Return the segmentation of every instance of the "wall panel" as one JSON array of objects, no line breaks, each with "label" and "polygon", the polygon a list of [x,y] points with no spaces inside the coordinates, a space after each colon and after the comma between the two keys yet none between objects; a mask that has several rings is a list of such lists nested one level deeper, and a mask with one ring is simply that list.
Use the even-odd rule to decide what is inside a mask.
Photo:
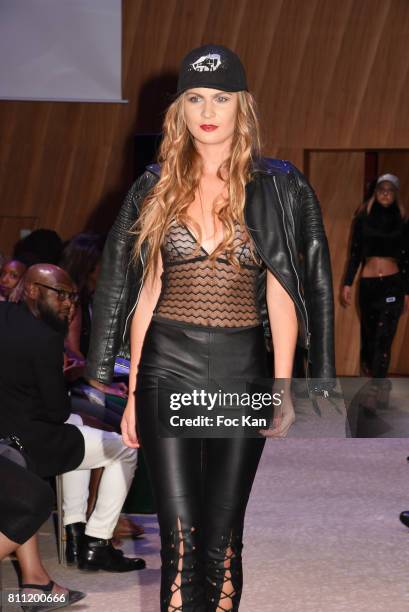
[{"label": "wall panel", "polygon": [[[110,224],[134,175],[134,134],[159,132],[163,110],[175,89],[176,74],[180,59],[190,48],[211,41],[231,46],[238,51],[247,69],[250,87],[258,100],[266,153],[291,159],[303,168],[304,149],[393,149],[407,147],[409,142],[409,57],[407,51],[407,33],[409,29],[409,1],[402,0],[230,0],[123,0],[123,91],[130,104],[108,104],[0,102],[0,215],[37,218],[39,226],[54,228],[66,239],[86,226],[104,229]],[[351,367],[352,361],[344,354],[340,362]]]},{"label": "wall panel", "polygon": [[352,304],[345,309],[340,302],[340,296],[345,268],[349,242],[351,221],[355,210],[361,201],[364,178],[364,167],[365,161],[363,152],[310,152],[308,162],[310,178],[321,204],[324,223],[329,244],[333,276],[335,312],[335,349],[337,374],[342,375],[359,375],[359,320],[358,316],[356,282],[353,287]]},{"label": "wall panel", "polygon": [[180,58],[191,47],[210,40],[233,46],[240,54],[247,68],[250,85],[258,99],[266,152],[289,149],[299,161],[305,148],[323,148],[400,147],[409,142],[409,56],[406,51],[409,22],[409,3],[405,0],[309,0],[203,0],[199,3],[188,0],[124,0],[123,89],[129,105],[108,104],[0,102],[0,213],[38,216],[40,224],[52,226],[66,238],[78,230],[109,199],[116,211],[123,194],[133,177],[133,133],[159,131],[162,110],[174,90],[175,76]]}]

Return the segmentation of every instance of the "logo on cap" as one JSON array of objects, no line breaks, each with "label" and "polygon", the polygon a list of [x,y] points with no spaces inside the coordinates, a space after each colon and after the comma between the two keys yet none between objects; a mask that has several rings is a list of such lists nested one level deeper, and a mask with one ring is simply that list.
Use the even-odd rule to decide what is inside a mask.
[{"label": "logo on cap", "polygon": [[200,58],[191,64],[192,69],[198,72],[213,72],[217,70],[221,64],[221,58],[220,54],[213,54],[209,53],[208,55],[201,56]]}]

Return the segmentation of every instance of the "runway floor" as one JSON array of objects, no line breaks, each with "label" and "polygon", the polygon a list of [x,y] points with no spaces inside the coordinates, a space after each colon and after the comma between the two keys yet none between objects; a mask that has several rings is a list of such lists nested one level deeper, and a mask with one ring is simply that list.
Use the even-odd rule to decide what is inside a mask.
[{"label": "runway floor", "polygon": [[[268,441],[255,482],[247,513],[243,556],[244,560],[245,586],[240,611],[247,612],[407,612],[409,608],[409,530],[399,523],[398,516],[401,510],[409,508],[409,466],[406,461],[409,445],[405,439],[292,439]],[[157,523],[154,516],[138,516],[137,521],[144,524],[147,534],[139,540],[126,542],[125,551],[146,557],[147,570],[127,574],[89,573],[60,567],[57,561],[56,546],[51,521],[47,522],[41,530],[41,547],[46,565],[52,576],[62,584],[89,592],[87,598],[71,609],[79,611],[117,612],[123,610],[134,612],[159,612],[159,543]],[[8,560],[3,563],[3,588],[16,586],[16,575]],[[3,610],[17,610],[6,606]]]}]

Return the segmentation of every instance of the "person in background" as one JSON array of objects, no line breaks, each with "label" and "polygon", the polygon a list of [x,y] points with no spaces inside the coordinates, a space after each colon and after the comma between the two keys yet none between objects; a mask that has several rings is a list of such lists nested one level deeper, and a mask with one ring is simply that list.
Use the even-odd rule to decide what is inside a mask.
[{"label": "person in background", "polygon": [[56,231],[49,229],[40,228],[33,231],[24,238],[18,241],[14,248],[13,257],[23,261],[29,266],[39,263],[45,263],[58,264],[61,257],[63,246],[62,240]]},{"label": "person in background", "polygon": [[[63,343],[73,305],[78,298],[71,280],[64,270],[49,264],[37,264],[29,268],[24,280],[24,299],[20,304],[0,303],[0,389],[1,399],[0,422],[0,437],[17,436],[31,462],[33,471],[41,477],[63,474],[63,496],[64,519],[74,560],[81,569],[88,569],[124,572],[142,569],[145,565],[143,559],[125,557],[121,551],[113,548],[111,538],[134,474],[137,456],[135,451],[126,447],[118,434],[84,426],[78,415],[70,415],[71,409],[63,374]],[[95,508],[87,522],[86,515],[90,470],[97,467],[105,467],[101,480]]]},{"label": "person in background", "polygon": [[377,179],[374,195],[358,209],[353,221],[349,258],[347,265],[342,293],[342,302],[345,307],[351,304],[351,288],[358,269],[361,265],[359,285],[359,301],[361,320],[361,363],[363,372],[373,377],[387,377],[391,348],[400,315],[409,309],[409,252],[407,215],[399,197],[399,178],[391,174],[384,174]]},{"label": "person in background", "polygon": [[8,301],[12,293],[16,288],[19,282],[23,276],[27,268],[26,264],[16,259],[12,259],[3,264],[0,274],[0,301]]},{"label": "person in background", "polygon": [[9,447],[9,441],[0,440],[0,474],[1,490],[0,513],[0,561],[14,552],[20,567],[21,577],[20,597],[23,602],[25,597],[36,596],[46,596],[50,597],[50,603],[33,605],[26,603],[21,606],[24,612],[40,612],[71,605],[85,597],[85,593],[65,588],[53,581],[42,563],[39,551],[37,531],[50,515],[54,502],[54,497],[51,487],[38,476],[27,469],[25,461],[17,449]]},{"label": "person in background", "polygon": [[361,328],[361,347],[360,356],[362,373],[373,378],[369,392],[365,401],[365,409],[375,411],[378,404],[386,405],[391,382],[384,380],[388,373],[392,346],[400,316],[409,309],[409,238],[407,217],[400,195],[400,183],[398,177],[392,174],[384,174],[378,177],[373,196],[359,207],[353,220],[349,255],[341,298],[343,306],[348,307],[352,300],[352,285],[359,267],[361,267],[359,283],[359,304]]},{"label": "person in background", "polygon": [[[63,245],[61,238],[54,230],[46,229],[37,229],[18,241],[14,247],[12,261],[20,262],[20,268],[24,264],[24,271],[32,265],[40,263],[46,263],[57,264],[61,256]],[[19,278],[13,288],[5,299],[16,302],[19,302],[21,298],[20,282],[23,274],[19,274]],[[0,301],[4,301],[4,297],[0,288]],[[0,280],[0,285],[4,284]]]},{"label": "person in background", "polygon": [[99,273],[104,238],[98,234],[80,233],[75,236],[65,245],[60,263],[61,267],[67,272],[76,285],[80,297],[79,302],[71,321],[65,343],[66,358],[71,362],[70,370],[66,372],[66,378],[70,382],[73,395],[73,411],[81,411],[102,420],[119,431],[124,406],[109,400],[106,396],[111,395],[126,399],[127,393],[127,385],[123,382],[106,385],[91,381],[91,385],[100,391],[94,401],[88,401],[85,397],[94,397],[87,388],[88,382],[84,379],[84,375],[91,331],[93,298]]},{"label": "person in background", "polygon": [[[96,382],[91,383],[100,393],[94,402],[87,388],[89,382],[84,380],[84,374],[90,339],[92,320],[92,303],[100,268],[100,263],[104,241],[103,235],[91,233],[78,233],[64,247],[60,265],[69,275],[76,285],[80,298],[79,302],[71,321],[65,343],[66,357],[70,364],[66,372],[66,379],[71,383],[73,412],[84,414],[99,419],[119,432],[127,391],[127,385],[122,382],[106,385]],[[115,535],[119,538],[130,536],[137,537],[144,533],[143,526],[134,522],[125,516],[121,516],[115,529]],[[116,396],[124,399],[123,404],[110,400],[109,395]]]},{"label": "person in background", "polygon": [[80,233],[75,236],[65,245],[59,266],[67,272],[77,287],[80,297],[80,303],[72,323],[65,343],[70,352],[83,359],[87,357],[91,330],[92,308],[92,302],[100,267],[100,262],[104,241],[101,235],[88,233]]}]

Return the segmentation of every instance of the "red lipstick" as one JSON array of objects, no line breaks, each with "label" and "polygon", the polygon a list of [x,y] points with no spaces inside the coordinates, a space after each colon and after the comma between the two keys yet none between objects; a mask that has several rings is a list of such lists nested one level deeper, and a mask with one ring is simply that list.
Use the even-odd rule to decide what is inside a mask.
[{"label": "red lipstick", "polygon": [[200,125],[200,128],[205,131],[208,132],[214,131],[214,130],[218,129],[218,126],[210,124],[204,124]]}]

